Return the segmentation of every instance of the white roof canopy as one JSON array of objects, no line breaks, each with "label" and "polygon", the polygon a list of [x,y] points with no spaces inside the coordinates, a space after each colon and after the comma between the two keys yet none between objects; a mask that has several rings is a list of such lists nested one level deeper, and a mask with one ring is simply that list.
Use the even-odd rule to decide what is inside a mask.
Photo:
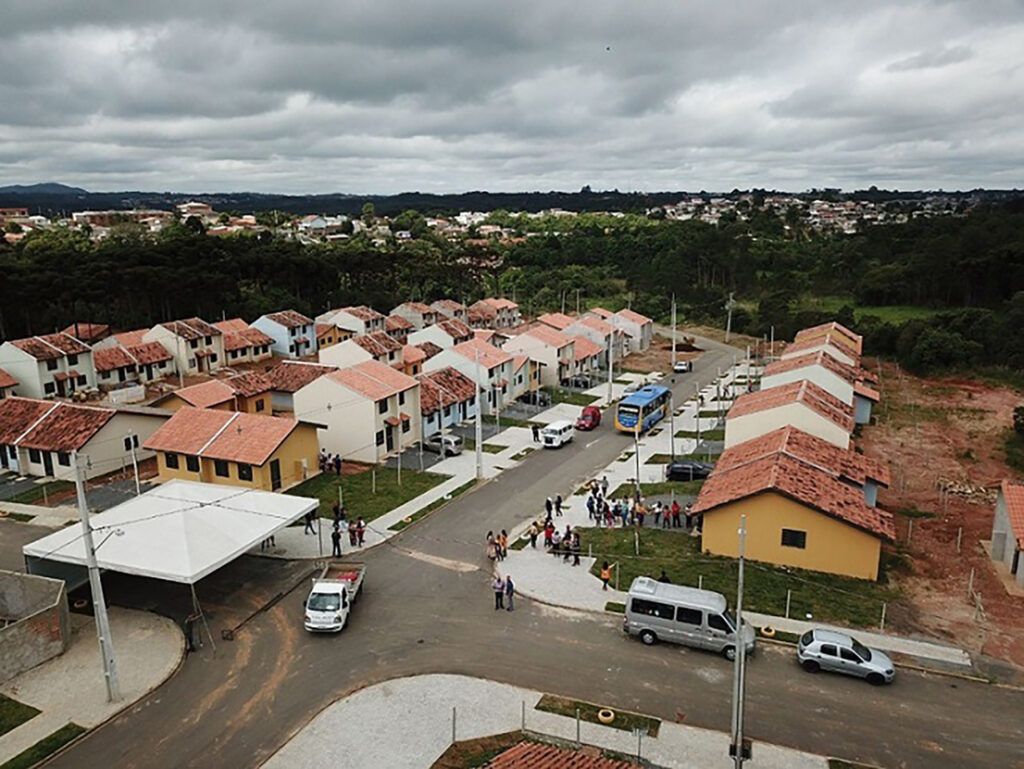
[{"label": "white roof canopy", "polygon": [[[239,487],[179,480],[173,480],[91,518],[98,566],[107,570],[189,584],[193,584],[246,552],[271,535],[317,507],[319,500]],[[81,526],[75,524],[22,547],[25,556],[85,566],[86,562]]]}]

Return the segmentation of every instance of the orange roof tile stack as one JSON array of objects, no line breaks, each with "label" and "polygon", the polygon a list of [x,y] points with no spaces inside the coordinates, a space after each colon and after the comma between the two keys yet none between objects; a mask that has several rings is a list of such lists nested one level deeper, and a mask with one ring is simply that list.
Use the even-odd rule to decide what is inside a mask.
[{"label": "orange roof tile stack", "polygon": [[76,322],[63,329],[62,333],[72,336],[77,339],[88,344],[91,344],[102,339],[108,335],[110,330],[109,326],[105,324],[101,324],[85,322]]},{"label": "orange roof tile stack", "polygon": [[7,445],[13,445],[26,431],[49,411],[56,407],[56,403],[27,398],[13,396],[0,400],[0,444]]},{"label": "orange roof tile stack", "polygon": [[630,321],[639,325],[643,325],[653,323],[652,319],[629,309],[623,309],[614,314],[622,318]]},{"label": "orange roof tile stack", "polygon": [[572,343],[572,338],[561,333],[548,326],[539,324],[524,331],[523,334],[527,335],[539,340],[548,345],[559,349]]},{"label": "orange roof tile stack", "polygon": [[171,354],[159,342],[142,342],[138,344],[126,346],[127,352],[141,365],[145,365],[172,360]]},{"label": "orange roof tile stack", "polygon": [[573,318],[562,313],[546,313],[537,317],[537,321],[553,328],[558,331],[562,331],[574,322]]},{"label": "orange roof tile stack", "polygon": [[862,337],[844,326],[836,322],[830,322],[798,331],[794,338],[794,342],[801,342],[808,339],[817,339],[831,335],[837,341],[844,346],[853,351],[859,356],[862,352]]},{"label": "orange roof tile stack", "polygon": [[491,769],[635,769],[636,764],[622,760],[609,758],[595,751],[576,749],[535,742],[524,741],[508,749],[491,759],[487,766]]},{"label": "orange roof tile stack", "polygon": [[379,357],[386,356],[391,352],[397,352],[401,350],[402,344],[391,337],[385,332],[379,331],[368,334],[354,337],[351,341],[363,349],[375,358]]},{"label": "orange roof tile stack", "polygon": [[25,448],[47,451],[68,452],[80,449],[114,416],[116,410],[73,404],[59,403],[18,440],[18,445]]},{"label": "orange roof tile stack", "polygon": [[574,343],[574,356],[576,361],[581,361],[599,355],[603,352],[602,348],[585,337],[580,336],[570,337]]},{"label": "orange roof tile stack", "polygon": [[456,341],[470,339],[473,335],[473,331],[468,325],[457,319],[447,319],[440,322],[436,325]]}]

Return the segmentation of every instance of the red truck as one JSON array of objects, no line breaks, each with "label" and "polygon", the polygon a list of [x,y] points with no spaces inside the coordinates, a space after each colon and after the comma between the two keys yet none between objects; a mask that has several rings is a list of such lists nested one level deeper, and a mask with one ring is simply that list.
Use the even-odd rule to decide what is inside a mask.
[{"label": "red truck", "polygon": [[583,408],[580,416],[576,422],[575,427],[577,430],[588,431],[597,427],[601,421],[601,412],[599,408],[595,406],[589,405]]}]

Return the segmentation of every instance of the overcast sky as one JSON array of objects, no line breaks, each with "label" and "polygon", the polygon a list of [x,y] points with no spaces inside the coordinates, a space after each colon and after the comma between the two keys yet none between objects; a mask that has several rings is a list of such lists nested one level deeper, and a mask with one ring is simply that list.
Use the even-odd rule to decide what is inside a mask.
[{"label": "overcast sky", "polygon": [[821,186],[926,188],[1024,187],[1024,2],[1017,0],[946,2],[813,2],[646,0],[409,0],[276,2],[220,0],[7,0],[0,28],[0,184],[58,181],[95,190],[256,191],[298,193],[564,189],[687,190],[765,187],[797,191]]}]

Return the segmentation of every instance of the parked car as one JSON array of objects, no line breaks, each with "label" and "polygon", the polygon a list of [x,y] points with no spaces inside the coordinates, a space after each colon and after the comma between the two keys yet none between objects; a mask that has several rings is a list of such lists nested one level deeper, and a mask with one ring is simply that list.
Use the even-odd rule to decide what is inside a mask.
[{"label": "parked car", "polygon": [[540,389],[535,391],[529,391],[517,399],[521,402],[532,405],[547,406],[551,406],[551,395],[547,392]]},{"label": "parked car", "polygon": [[566,386],[578,389],[589,389],[592,385],[591,377],[580,375],[571,377],[563,381],[563,385]]},{"label": "parked car", "polygon": [[601,421],[601,412],[599,408],[593,405],[589,405],[583,407],[580,417],[577,420],[575,426],[577,430],[588,431],[597,427]]},{"label": "parked car", "polygon": [[690,459],[686,459],[673,462],[666,466],[665,476],[666,480],[675,481],[687,481],[707,478],[714,468],[713,465]]},{"label": "parked car", "polygon": [[894,663],[884,652],[866,647],[850,636],[844,633],[821,629],[814,629],[805,633],[799,640],[797,647],[797,659],[804,670],[815,674],[821,670],[836,672],[863,678],[873,685],[891,683],[894,677]]},{"label": "parked car", "polygon": [[423,449],[429,451],[441,454],[443,445],[443,454],[446,456],[454,456],[462,453],[463,449],[463,441],[461,437],[457,435],[443,435],[439,433],[426,438],[423,443]]},{"label": "parked car", "polygon": [[331,559],[326,564],[318,577],[314,578],[310,594],[303,603],[304,611],[304,627],[311,632],[340,632],[345,626],[352,606],[358,597],[365,573],[365,564]]},{"label": "parked car", "polygon": [[624,388],[623,393],[627,395],[635,393],[642,389],[647,384],[645,380],[641,382],[635,382],[628,385]]},{"label": "parked car", "polygon": [[673,365],[673,373],[687,373],[693,371],[693,366],[692,361],[686,360],[678,360]]},{"label": "parked car", "polygon": [[545,427],[540,431],[542,445],[546,448],[558,448],[567,443],[572,441],[574,434],[574,428],[573,423],[566,420],[553,422]]}]

